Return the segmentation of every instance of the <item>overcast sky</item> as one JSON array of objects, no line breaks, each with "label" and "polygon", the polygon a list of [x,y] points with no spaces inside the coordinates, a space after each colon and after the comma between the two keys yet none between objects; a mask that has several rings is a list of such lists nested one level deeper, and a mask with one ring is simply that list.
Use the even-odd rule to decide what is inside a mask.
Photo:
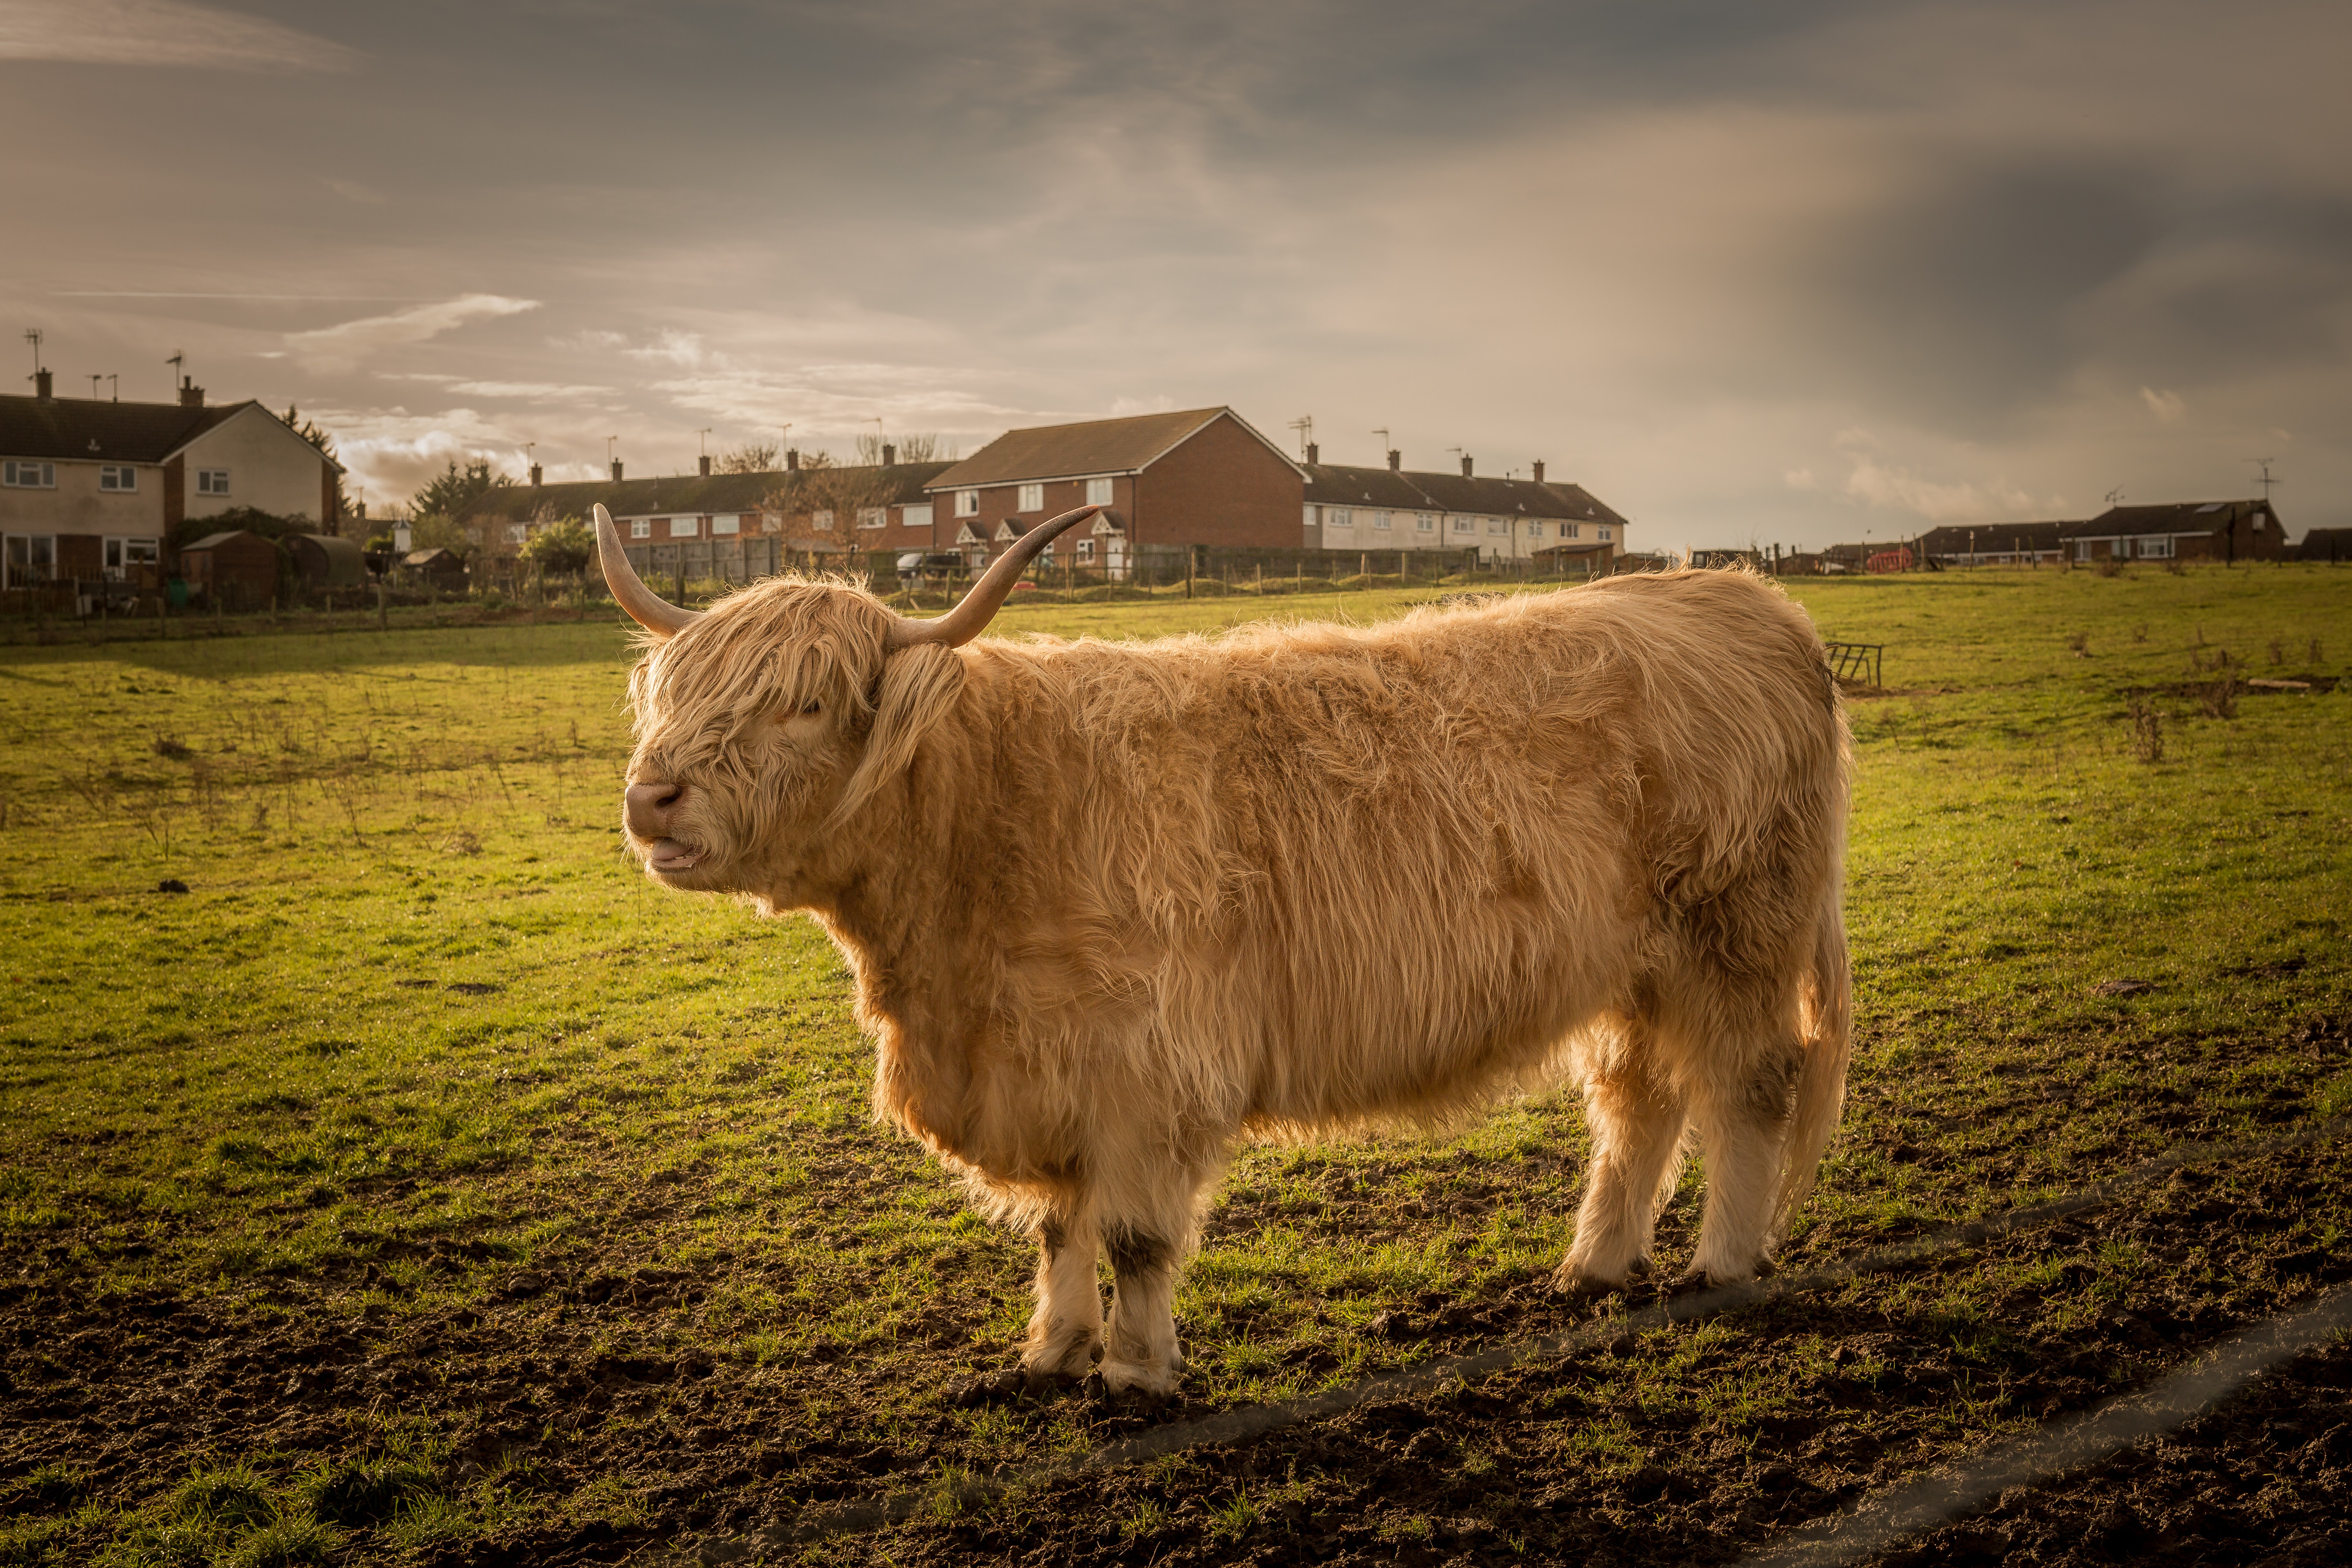
[{"label": "overcast sky", "polygon": [[2252,458],[2273,458],[2288,529],[2352,522],[2352,11],[2340,4],[905,4],[340,3],[0,0],[0,166],[5,169],[5,325],[39,328],[66,395],[112,372],[125,398],[168,396],[174,350],[214,398],[295,403],[330,426],[372,508],[400,500],[453,455],[590,478],[614,437],[633,474],[691,471],[703,427],[713,450],[763,438],[846,453],[859,431],[937,432],[968,452],[1010,426],[1228,403],[1277,442],[1310,415],[1327,461],[1378,463],[1384,426],[1412,467],[1522,470],[1539,458],[1632,517],[1645,546],[1893,538],[1937,521],[2089,516],[2112,489],[2141,501],[2253,494]]}]

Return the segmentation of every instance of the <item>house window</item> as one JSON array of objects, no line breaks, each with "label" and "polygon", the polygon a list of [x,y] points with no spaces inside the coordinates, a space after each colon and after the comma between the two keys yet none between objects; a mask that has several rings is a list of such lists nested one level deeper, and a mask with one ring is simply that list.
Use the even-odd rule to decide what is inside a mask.
[{"label": "house window", "polygon": [[1538,540],[1544,537],[1544,525],[1541,521],[1530,521],[1526,524],[1527,537],[1530,540]]},{"label": "house window", "polygon": [[2157,559],[2168,559],[2174,554],[2174,541],[2170,536],[2144,539],[2139,542],[2139,553],[2143,558]]},{"label": "house window", "polygon": [[130,465],[100,465],[99,489],[103,492],[134,492],[137,489],[137,469]]},{"label": "house window", "polygon": [[1509,531],[1509,524],[1507,520],[1499,518],[1488,518],[1486,527],[1486,531],[1489,535],[1507,535]]},{"label": "house window", "polygon": [[857,527],[861,529],[880,529],[886,525],[887,519],[887,509],[880,507],[864,507],[857,510]]},{"label": "house window", "polygon": [[710,520],[712,535],[717,536],[737,535],[740,530],[740,514],[714,516]]},{"label": "house window", "polygon": [[1339,508],[1330,508],[1327,513],[1327,525],[1336,528],[1352,528],[1352,513],[1349,509]]},{"label": "house window", "polygon": [[959,517],[976,516],[979,511],[979,491],[975,489],[965,489],[955,492],[953,515]]},{"label": "house window", "polygon": [[672,518],[667,521],[667,532],[668,537],[674,539],[695,538],[699,536],[699,520],[695,518]]},{"label": "house window", "polygon": [[834,525],[834,512],[829,509],[814,511],[811,516],[812,528],[818,531],[831,531]]},{"label": "house window", "polygon": [[198,469],[196,479],[196,493],[200,496],[227,496],[230,492],[228,469]]},{"label": "house window", "polygon": [[1018,486],[1016,507],[1016,511],[1026,512],[1039,511],[1044,509],[1043,483],[1024,483]]},{"label": "house window", "polygon": [[522,523],[509,524],[506,532],[509,542],[518,543],[523,542],[527,539],[529,531],[528,524]]},{"label": "house window", "polygon": [[1374,531],[1389,531],[1391,527],[1391,513],[1386,510],[1379,510],[1374,513]]},{"label": "house window", "polygon": [[1607,542],[1612,539],[1612,528],[1607,525],[1601,525],[1597,531],[1597,538],[1602,542]]},{"label": "house window", "polygon": [[37,535],[11,535],[6,537],[6,586],[20,587],[49,581],[53,576],[56,564],[56,536]]},{"label": "house window", "polygon": [[782,519],[776,514],[761,512],[761,532],[771,534],[779,533],[782,529]]},{"label": "house window", "polygon": [[1575,540],[1580,537],[1580,525],[1573,522],[1563,525],[1562,538]]},{"label": "house window", "polygon": [[153,539],[107,537],[102,541],[102,563],[105,574],[110,580],[122,580],[134,569],[156,567],[160,559],[160,541]]},{"label": "house window", "polygon": [[934,508],[929,502],[905,506],[901,512],[901,523],[904,528],[928,530],[934,525]]},{"label": "house window", "polygon": [[1113,500],[1113,480],[1108,478],[1091,479],[1087,481],[1086,502],[1090,505],[1110,505]]},{"label": "house window", "polygon": [[1083,539],[1076,542],[1076,559],[1079,564],[1091,564],[1096,557],[1096,544],[1092,539]]},{"label": "house window", "polygon": [[1454,516],[1452,520],[1452,531],[1458,534],[1467,534],[1473,531],[1473,519],[1462,516]]},{"label": "house window", "polygon": [[1304,508],[1304,522],[1307,527],[1312,528],[1318,524],[1320,515],[1320,508],[1310,504]]},{"label": "house window", "polygon": [[650,539],[652,532],[652,521],[648,519],[635,519],[630,521],[630,538],[641,540]]},{"label": "house window", "polygon": [[1435,518],[1430,514],[1416,514],[1416,531],[1423,533],[1434,532],[1435,529]]},{"label": "house window", "polygon": [[17,488],[55,488],[54,464],[9,460],[0,473],[6,486]]}]

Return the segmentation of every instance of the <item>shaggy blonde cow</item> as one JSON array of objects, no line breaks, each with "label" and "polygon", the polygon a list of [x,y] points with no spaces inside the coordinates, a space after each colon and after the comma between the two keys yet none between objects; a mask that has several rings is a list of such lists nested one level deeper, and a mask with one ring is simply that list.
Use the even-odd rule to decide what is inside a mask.
[{"label": "shaggy blonde cow", "polygon": [[[626,831],[656,881],[814,914],[855,971],[858,1017],[877,1045],[875,1105],[961,1175],[983,1209],[1035,1235],[1042,1252],[1023,1364],[1034,1381],[1099,1375],[1110,1390],[1167,1394],[1181,1373],[1171,1295],[1207,1193],[1238,1139],[1433,1119],[1565,1070],[1582,1084],[1594,1151],[1560,1289],[1605,1291],[1647,1266],[1655,1214],[1691,1142],[1710,1177],[1691,1280],[1751,1279],[1806,1194],[1839,1112],[1848,1054],[1849,969],[1839,900],[1849,765],[1840,700],[1813,626],[1773,584],[1738,572],[1635,575],[1359,627],[1307,624],[1143,643],[974,641],[1030,559],[1091,507],[1030,531],[944,618],[908,620],[849,583],[765,580],[697,615],[667,605],[636,580],[603,508],[595,512],[604,573],[651,646],[630,679],[637,738],[626,795]],[[1107,1336],[1096,1267],[1106,1251],[1115,1275]]]}]

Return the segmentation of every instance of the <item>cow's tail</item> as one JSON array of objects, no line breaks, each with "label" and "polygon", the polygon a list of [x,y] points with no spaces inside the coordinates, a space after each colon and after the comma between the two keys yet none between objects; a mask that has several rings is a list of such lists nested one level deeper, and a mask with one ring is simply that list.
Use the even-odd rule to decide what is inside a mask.
[{"label": "cow's tail", "polygon": [[1818,1170],[1840,1118],[1851,1049],[1851,969],[1841,902],[1842,868],[1834,868],[1816,921],[1812,947],[1802,985],[1803,1048],[1772,1232],[1775,1241],[1785,1237],[1814,1186]]}]

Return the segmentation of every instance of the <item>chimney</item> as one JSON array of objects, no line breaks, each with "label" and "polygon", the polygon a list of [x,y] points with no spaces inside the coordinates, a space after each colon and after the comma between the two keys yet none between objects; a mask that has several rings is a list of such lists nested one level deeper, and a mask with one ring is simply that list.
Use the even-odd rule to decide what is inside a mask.
[{"label": "chimney", "polygon": [[194,384],[191,377],[184,375],[179,392],[179,406],[202,408],[205,405],[205,389]]},{"label": "chimney", "polygon": [[1306,462],[1310,465],[1319,464],[1319,445],[1310,442],[1306,445]]},{"label": "chimney", "polygon": [[542,467],[535,462],[530,465],[529,471],[530,485],[535,489],[542,484]]},{"label": "chimney", "polygon": [[1465,453],[1461,459],[1461,468],[1463,477],[1473,477],[1473,458]]},{"label": "chimney", "polygon": [[1392,448],[1388,450],[1387,457],[1388,468],[1392,472],[1401,471],[1401,450]]},{"label": "chimney", "polygon": [[53,397],[52,373],[46,369],[37,369],[35,376],[37,399],[48,400]]},{"label": "chimney", "polygon": [[894,444],[884,444],[881,448],[881,458],[883,466],[887,467],[896,466],[896,447]]},{"label": "chimney", "polygon": [[705,454],[699,457],[698,463],[698,472],[700,477],[709,478],[711,474],[711,459],[709,455]]},{"label": "chimney", "polygon": [[622,482],[624,475],[624,466],[622,460],[615,458],[611,462],[611,474],[613,482],[617,483]]},{"label": "chimney", "polygon": [[797,449],[788,449],[785,454],[785,464],[787,471],[797,471],[800,467],[800,455]]},{"label": "chimney", "polygon": [[1532,465],[1532,475],[1534,481],[1539,484],[1544,482],[1545,471],[1545,464],[1543,460],[1535,460]]}]

